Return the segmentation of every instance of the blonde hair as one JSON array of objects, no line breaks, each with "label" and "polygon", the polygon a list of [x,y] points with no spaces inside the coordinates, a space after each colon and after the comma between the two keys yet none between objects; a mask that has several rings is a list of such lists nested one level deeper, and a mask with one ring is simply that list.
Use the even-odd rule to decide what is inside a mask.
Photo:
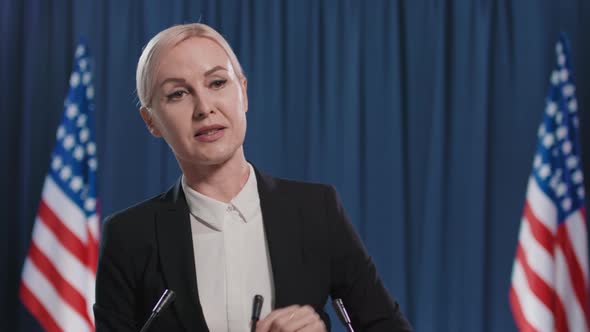
[{"label": "blonde hair", "polygon": [[196,37],[209,38],[218,44],[226,53],[238,77],[242,79],[245,77],[241,66],[234,52],[222,35],[212,28],[202,23],[194,23],[190,24],[175,25],[160,32],[151,39],[144,48],[138,62],[136,74],[136,86],[137,94],[139,99],[140,107],[149,107],[153,96],[155,85],[155,73],[161,57],[164,53],[189,38]]}]

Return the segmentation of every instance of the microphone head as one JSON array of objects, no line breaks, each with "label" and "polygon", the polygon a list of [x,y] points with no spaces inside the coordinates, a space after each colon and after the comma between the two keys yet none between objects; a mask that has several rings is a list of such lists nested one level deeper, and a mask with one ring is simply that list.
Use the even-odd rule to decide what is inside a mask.
[{"label": "microphone head", "polygon": [[175,294],[172,290],[166,289],[156,304],[152,312],[156,314],[157,315],[158,314],[175,300]]},{"label": "microphone head", "polygon": [[253,301],[252,320],[254,321],[258,321],[260,317],[261,312],[264,299],[262,295],[257,294],[256,296],[255,294]]}]

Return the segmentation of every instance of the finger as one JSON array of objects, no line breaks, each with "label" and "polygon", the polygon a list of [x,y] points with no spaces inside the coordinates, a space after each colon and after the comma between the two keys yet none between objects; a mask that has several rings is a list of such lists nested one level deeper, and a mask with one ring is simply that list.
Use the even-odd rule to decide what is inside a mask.
[{"label": "finger", "polygon": [[319,321],[315,321],[312,323],[302,328],[297,330],[297,332],[327,332],[327,330],[323,320],[320,319]]},{"label": "finger", "polygon": [[283,308],[276,311],[271,312],[265,319],[258,322],[256,332],[269,332],[277,330],[278,320],[286,320],[297,308]]},{"label": "finger", "polygon": [[277,319],[277,318],[285,315],[289,315],[293,312],[300,308],[300,306],[298,305],[292,305],[290,306],[274,310],[261,320],[261,322],[269,321],[273,321]]},{"label": "finger", "polygon": [[291,305],[291,306],[273,310],[271,313],[270,313],[263,319],[258,322],[256,328],[256,332],[269,332],[274,321],[277,319],[286,315],[287,317],[293,312],[301,307],[298,305]]},{"label": "finger", "polygon": [[300,308],[287,317],[283,316],[274,321],[280,324],[280,328],[284,329],[286,331],[297,331],[300,329],[317,321],[321,321],[321,318],[311,306],[305,306]]}]

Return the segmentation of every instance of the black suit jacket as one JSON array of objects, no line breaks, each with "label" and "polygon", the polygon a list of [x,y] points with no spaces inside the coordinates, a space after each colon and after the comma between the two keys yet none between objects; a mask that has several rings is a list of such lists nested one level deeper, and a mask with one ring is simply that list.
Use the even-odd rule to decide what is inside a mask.
[{"label": "black suit jacket", "polygon": [[[329,319],[323,309],[329,296],[343,299],[356,331],[410,331],[409,325],[401,313],[398,306],[386,292],[372,262],[346,216],[335,191],[331,186],[278,179],[263,175],[256,171],[263,221],[270,254],[275,292],[275,308],[296,304],[308,304],[314,307],[330,329]],[[192,243],[189,210],[179,181],[169,191],[109,217],[104,222],[96,284],[96,302],[94,306],[97,332],[110,331],[138,331],[147,319],[155,303],[167,287],[176,293],[175,303],[157,318],[149,331],[208,331],[199,300]]]}]

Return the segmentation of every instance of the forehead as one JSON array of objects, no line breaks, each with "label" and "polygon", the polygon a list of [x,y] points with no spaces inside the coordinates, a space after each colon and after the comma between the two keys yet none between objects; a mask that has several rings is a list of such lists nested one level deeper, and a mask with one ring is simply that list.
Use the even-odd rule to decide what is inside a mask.
[{"label": "forehead", "polygon": [[163,53],[159,62],[157,73],[157,82],[172,75],[189,74],[203,74],[208,70],[217,66],[221,66],[227,69],[228,71],[233,72],[233,67],[228,56],[222,47],[212,39],[204,37],[191,37],[179,43],[167,51]]}]

